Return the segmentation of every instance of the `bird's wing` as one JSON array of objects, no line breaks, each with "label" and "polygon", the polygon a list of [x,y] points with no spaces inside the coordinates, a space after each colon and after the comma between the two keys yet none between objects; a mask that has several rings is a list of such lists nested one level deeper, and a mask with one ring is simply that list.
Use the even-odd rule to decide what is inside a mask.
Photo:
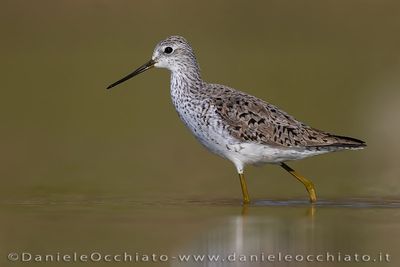
[{"label": "bird's wing", "polygon": [[226,124],[230,135],[237,139],[252,142],[281,147],[308,147],[360,145],[360,140],[345,137],[337,136],[318,130],[308,126],[276,107],[268,103],[248,94],[225,87],[220,88],[220,93],[213,92],[213,104],[217,113]]}]

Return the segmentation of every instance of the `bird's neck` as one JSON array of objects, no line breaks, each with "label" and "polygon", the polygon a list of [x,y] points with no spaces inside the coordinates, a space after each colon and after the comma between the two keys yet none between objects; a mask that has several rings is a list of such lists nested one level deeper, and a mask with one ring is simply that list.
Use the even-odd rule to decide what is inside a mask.
[{"label": "bird's neck", "polygon": [[189,94],[201,89],[203,82],[200,75],[200,71],[198,65],[192,66],[184,66],[175,70],[171,70],[171,93],[177,92]]}]

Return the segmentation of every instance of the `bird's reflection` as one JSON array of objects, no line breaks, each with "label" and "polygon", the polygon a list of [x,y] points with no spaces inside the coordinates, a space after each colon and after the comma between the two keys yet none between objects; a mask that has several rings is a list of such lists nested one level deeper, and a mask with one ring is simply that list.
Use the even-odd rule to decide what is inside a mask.
[{"label": "bird's reflection", "polygon": [[[316,211],[316,205],[313,203],[309,203],[311,204],[307,207],[306,208],[306,215],[311,219],[313,219],[315,215]],[[249,215],[250,204],[244,203],[242,204],[241,213],[242,217],[244,218],[248,215]]]},{"label": "bird's reflection", "polygon": [[[207,228],[178,249],[175,253],[190,255],[203,255],[207,257],[202,261],[188,260],[183,266],[306,266],[311,265],[309,261],[282,260],[285,255],[302,257],[327,253],[337,255],[338,251],[342,254],[367,251],[371,252],[371,258],[380,254],[391,253],[397,244],[397,240],[393,238],[393,234],[398,232],[397,222],[400,215],[400,200],[394,199],[353,199],[320,200],[315,204],[310,204],[305,200],[290,200],[286,201],[268,200],[255,201],[250,205],[239,206],[231,203],[223,208],[217,208],[219,213],[224,209],[225,214],[231,214],[218,219],[213,219]],[[345,266],[359,266],[359,262],[345,262]],[[182,266],[182,262],[173,262],[171,266]],[[219,256],[218,260],[207,258],[210,256]],[[335,261],[335,266],[344,266],[344,265]],[[314,265],[319,266],[317,261]]]},{"label": "bird's reflection", "polygon": [[[312,237],[313,223],[317,208],[313,205],[285,209],[277,208],[265,207],[254,205],[244,204],[237,210],[237,214],[223,219],[212,229],[203,233],[177,252],[180,254],[201,255],[210,256],[214,255],[219,257],[218,262],[214,261],[206,260],[202,262],[185,262],[185,266],[265,266],[268,255],[272,254],[283,253],[287,253],[296,246],[296,239],[309,239],[306,237]],[[183,266],[178,263],[172,263],[172,266]],[[284,263],[280,262],[278,266],[285,266]]]}]

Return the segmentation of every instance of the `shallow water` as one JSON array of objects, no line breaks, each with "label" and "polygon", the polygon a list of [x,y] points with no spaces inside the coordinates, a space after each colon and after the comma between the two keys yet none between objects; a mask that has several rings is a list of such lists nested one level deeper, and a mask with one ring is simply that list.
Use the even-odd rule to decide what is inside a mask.
[{"label": "shallow water", "polygon": [[[4,253],[22,253],[33,255],[71,255],[75,252],[79,255],[131,255],[132,259],[125,262],[97,262],[101,266],[107,266],[111,264],[132,266],[133,262],[139,266],[266,266],[307,266],[311,264],[318,266],[326,265],[322,262],[315,262],[318,255],[330,255],[328,266],[361,266],[357,261],[367,260],[376,262],[362,263],[362,266],[396,266],[400,263],[397,246],[400,233],[398,222],[400,218],[400,201],[391,199],[343,199],[321,200],[313,206],[305,200],[295,199],[285,201],[260,199],[247,206],[241,206],[239,200],[219,199],[207,201],[196,199],[172,199],[140,200],[132,198],[80,199],[74,200],[40,199],[4,201],[0,205],[2,217],[0,224],[2,230],[1,249]],[[193,257],[194,256],[219,257],[196,262],[193,258],[187,260],[179,260],[182,256]],[[72,263],[51,261],[48,266],[68,266]],[[83,263],[77,260],[73,266],[88,266],[89,262]],[[10,262],[2,258],[2,266],[8,266]],[[14,262],[11,266],[23,266],[22,262]],[[303,259],[308,256],[314,262],[308,263]],[[346,257],[352,257],[352,262],[345,262]],[[287,255],[298,258],[284,260]],[[152,254],[156,255],[154,259],[148,259]]]}]

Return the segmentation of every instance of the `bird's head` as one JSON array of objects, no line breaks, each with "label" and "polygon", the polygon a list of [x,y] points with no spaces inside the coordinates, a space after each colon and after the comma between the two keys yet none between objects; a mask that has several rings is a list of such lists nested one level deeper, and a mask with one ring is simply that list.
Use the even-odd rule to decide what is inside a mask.
[{"label": "bird's head", "polygon": [[107,87],[107,90],[149,69],[153,67],[169,69],[172,72],[194,72],[198,75],[199,69],[193,50],[189,44],[186,39],[180,36],[171,36],[161,41],[156,45],[151,59],[146,63],[138,68],[134,71],[123,78],[112,84]]}]

